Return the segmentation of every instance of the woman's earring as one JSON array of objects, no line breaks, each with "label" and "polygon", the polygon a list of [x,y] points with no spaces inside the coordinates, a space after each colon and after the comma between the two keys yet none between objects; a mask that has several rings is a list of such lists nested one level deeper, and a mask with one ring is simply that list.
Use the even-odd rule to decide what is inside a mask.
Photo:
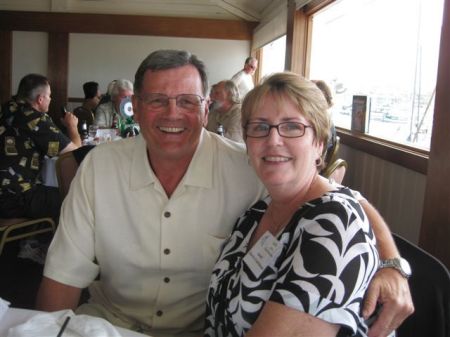
[{"label": "woman's earring", "polygon": [[318,157],[320,158],[316,159],[315,163],[317,167],[321,167],[322,166],[324,162],[322,157]]}]

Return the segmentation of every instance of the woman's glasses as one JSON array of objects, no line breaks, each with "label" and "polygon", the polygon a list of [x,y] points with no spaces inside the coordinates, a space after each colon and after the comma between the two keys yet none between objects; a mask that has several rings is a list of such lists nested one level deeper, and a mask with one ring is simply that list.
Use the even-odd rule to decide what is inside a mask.
[{"label": "woman's glasses", "polygon": [[261,138],[269,136],[271,129],[273,128],[277,129],[278,133],[281,137],[291,138],[295,138],[302,137],[305,133],[307,128],[312,128],[312,126],[306,125],[302,123],[298,122],[284,122],[274,125],[264,122],[249,122],[245,127],[245,133],[247,137],[256,138]]}]

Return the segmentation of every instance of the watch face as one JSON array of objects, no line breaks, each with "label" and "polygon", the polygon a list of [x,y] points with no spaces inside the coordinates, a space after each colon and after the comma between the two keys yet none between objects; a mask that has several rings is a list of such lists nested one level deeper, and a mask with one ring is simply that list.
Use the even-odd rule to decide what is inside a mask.
[{"label": "watch face", "polygon": [[411,275],[411,268],[409,264],[405,259],[401,258],[399,259],[400,267],[406,275]]}]

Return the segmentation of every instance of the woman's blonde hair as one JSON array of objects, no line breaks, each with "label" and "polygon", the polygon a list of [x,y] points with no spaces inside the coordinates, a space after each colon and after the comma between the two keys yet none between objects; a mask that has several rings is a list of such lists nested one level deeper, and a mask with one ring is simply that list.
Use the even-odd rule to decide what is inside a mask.
[{"label": "woman's blonde hair", "polygon": [[280,73],[276,73],[266,78],[262,83],[258,85],[246,95],[242,104],[242,117],[241,122],[244,129],[244,138],[245,136],[245,128],[254,112],[258,110],[266,97],[270,95],[282,105],[282,100],[288,98],[297,106],[299,111],[307,120],[313,128],[315,141],[324,145],[324,153],[326,150],[326,146],[330,133],[330,120],[328,110],[328,105],[321,90],[311,81],[304,78],[297,74],[290,72],[284,72]]}]

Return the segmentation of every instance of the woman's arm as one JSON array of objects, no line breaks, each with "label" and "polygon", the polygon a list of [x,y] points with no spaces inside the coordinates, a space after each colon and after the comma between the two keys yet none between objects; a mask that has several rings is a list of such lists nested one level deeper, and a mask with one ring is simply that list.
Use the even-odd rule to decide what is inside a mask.
[{"label": "woman's arm", "polygon": [[336,336],[340,328],[337,324],[332,324],[306,313],[296,310],[275,302],[269,301],[265,305],[258,318],[246,335],[246,337],[271,337],[276,336],[291,337],[312,337],[310,336],[321,337]]},{"label": "woman's arm", "polygon": [[[384,337],[390,334],[394,330],[410,315],[414,312],[414,308],[410,291],[407,279],[401,275],[398,271],[392,268],[384,268],[376,273],[369,286],[364,303],[363,312],[363,316],[366,318],[373,314],[378,302],[383,305],[379,316],[369,330],[369,337]],[[383,260],[400,256],[390,231],[386,223],[376,209],[366,200],[363,199],[359,201],[365,212],[371,225],[377,240],[378,251],[381,260]]]}]

